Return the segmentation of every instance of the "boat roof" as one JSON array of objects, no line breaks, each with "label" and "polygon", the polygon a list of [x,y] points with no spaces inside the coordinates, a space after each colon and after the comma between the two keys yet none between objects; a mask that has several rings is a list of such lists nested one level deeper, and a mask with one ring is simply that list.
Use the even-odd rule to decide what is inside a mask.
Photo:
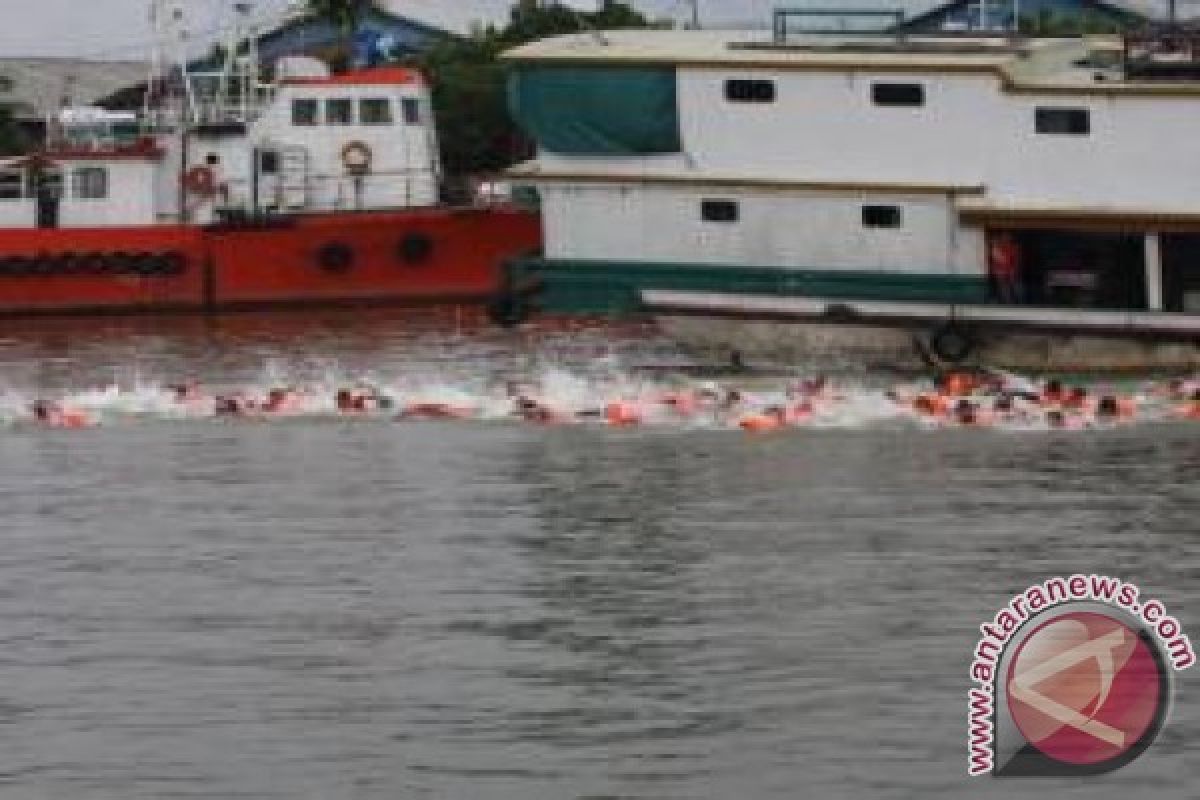
[{"label": "boat roof", "polygon": [[1008,90],[1033,92],[1183,94],[1200,95],[1200,81],[1159,82],[1127,80],[1120,69],[1123,41],[1115,36],[1056,38],[1029,38],[1000,35],[937,35],[933,36],[861,35],[790,35],[785,42],[775,41],[769,31],[698,31],[626,30],[574,34],[546,39],[508,51],[503,58],[516,63],[634,66],[665,65],[699,68],[836,71],[859,70],[904,73],[988,73],[998,76]]}]

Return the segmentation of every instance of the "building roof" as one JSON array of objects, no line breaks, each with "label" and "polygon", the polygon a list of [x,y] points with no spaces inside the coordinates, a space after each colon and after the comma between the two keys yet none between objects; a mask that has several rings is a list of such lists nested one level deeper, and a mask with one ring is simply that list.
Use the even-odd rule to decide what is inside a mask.
[{"label": "building roof", "polygon": [[61,107],[66,99],[71,105],[88,105],[95,104],[132,85],[145,81],[149,71],[148,63],[135,61],[106,61],[64,58],[0,58],[0,104],[12,108],[18,119],[41,120]]},{"label": "building roof", "polygon": [[1200,97],[1200,81],[1161,81],[1127,80],[1118,66],[1102,66],[1121,62],[1121,39],[1114,37],[1015,39],[1001,35],[947,36],[835,36],[819,35],[790,37],[785,44],[775,43],[768,31],[667,31],[639,30],[565,35],[514,48],[503,56],[517,63],[620,66],[679,66],[700,69],[787,71],[866,71],[908,74],[951,74],[974,73],[996,76],[1008,91],[1047,94],[1139,94]]}]

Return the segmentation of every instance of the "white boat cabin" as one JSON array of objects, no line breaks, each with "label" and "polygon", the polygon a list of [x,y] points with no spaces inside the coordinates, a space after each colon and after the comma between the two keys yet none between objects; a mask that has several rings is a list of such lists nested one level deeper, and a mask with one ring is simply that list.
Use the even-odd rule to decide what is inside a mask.
[{"label": "white boat cabin", "polygon": [[439,201],[440,167],[434,117],[428,88],[419,71],[397,67],[383,67],[332,75],[322,70],[258,86],[243,99],[224,75],[189,75],[174,107],[168,102],[142,115],[93,109],[65,109],[49,121],[47,143],[39,152],[0,163],[0,228],[75,228],[210,223],[283,214],[367,211],[429,206]]}]

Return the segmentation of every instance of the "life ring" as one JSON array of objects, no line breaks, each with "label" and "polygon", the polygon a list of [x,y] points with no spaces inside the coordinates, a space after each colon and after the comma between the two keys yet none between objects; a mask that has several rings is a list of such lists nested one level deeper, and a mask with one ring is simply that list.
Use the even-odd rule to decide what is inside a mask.
[{"label": "life ring", "polygon": [[370,172],[373,159],[373,153],[370,147],[364,142],[356,140],[348,143],[341,149],[341,161],[347,172],[353,175],[364,175]]},{"label": "life ring", "polygon": [[332,242],[324,245],[317,251],[316,258],[317,265],[323,270],[330,273],[345,273],[353,267],[355,260],[355,253],[352,248],[342,242]]},{"label": "life ring", "polygon": [[434,250],[434,241],[429,235],[422,232],[415,232],[408,234],[402,238],[399,244],[397,253],[401,262],[410,265],[416,265],[426,262],[432,257]]},{"label": "life ring", "polygon": [[930,343],[933,352],[943,363],[958,364],[967,360],[975,350],[975,342],[970,333],[954,323],[947,323],[934,332],[931,338]]},{"label": "life ring", "polygon": [[183,187],[189,193],[203,197],[212,197],[217,191],[216,175],[210,166],[195,166],[186,171],[182,178]]}]

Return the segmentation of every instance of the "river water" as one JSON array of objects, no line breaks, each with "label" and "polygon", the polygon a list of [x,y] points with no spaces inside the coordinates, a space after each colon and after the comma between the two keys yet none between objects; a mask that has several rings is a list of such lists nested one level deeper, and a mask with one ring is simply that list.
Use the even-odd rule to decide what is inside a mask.
[{"label": "river water", "polygon": [[[0,798],[723,798],[1200,797],[1200,684],[1182,672],[1171,720],[1155,746],[1128,768],[1093,781],[1005,781],[966,778],[966,689],[977,629],[1017,590],[1053,575],[1095,571],[1137,582],[1200,635],[1200,427],[1155,423],[1108,431],[1007,433],[853,424],[768,437],[690,428],[537,427],[501,421],[408,423],[314,415],[273,422],[114,417],[92,430],[46,430],[13,423],[0,431]],[[16,397],[195,378],[218,385],[360,378],[466,382],[539,368],[670,362],[679,354],[630,330],[507,334],[475,328],[453,312],[6,324],[0,339],[0,388]]]}]

